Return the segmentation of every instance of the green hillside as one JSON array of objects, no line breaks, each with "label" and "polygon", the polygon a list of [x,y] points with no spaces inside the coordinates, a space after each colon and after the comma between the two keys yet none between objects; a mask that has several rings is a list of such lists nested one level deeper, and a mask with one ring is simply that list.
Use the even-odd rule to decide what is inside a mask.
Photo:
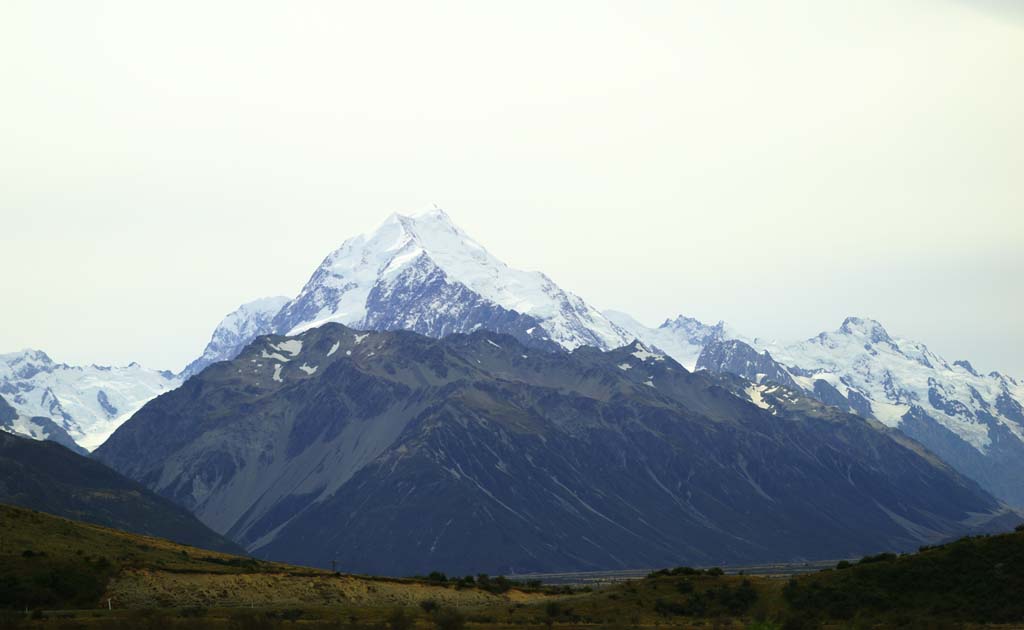
[{"label": "green hillside", "polygon": [[374,578],[278,564],[203,550],[9,506],[0,506],[0,610],[0,627],[93,628],[123,627],[200,628],[442,628],[610,628],[643,627],[787,629],[812,628],[883,628],[1020,627],[1024,620],[1024,532],[969,538],[899,557],[885,553],[821,572],[792,578],[726,575],[720,571],[682,568],[653,572],[649,577],[600,588],[526,588],[497,578],[446,578],[440,574],[421,579]]},{"label": "green hillside", "polygon": [[242,554],[241,548],[208,528],[189,512],[126,478],[97,461],[77,454],[52,441],[39,441],[0,432],[0,502],[55,514],[69,518],[142,534],[156,536],[199,547]]}]

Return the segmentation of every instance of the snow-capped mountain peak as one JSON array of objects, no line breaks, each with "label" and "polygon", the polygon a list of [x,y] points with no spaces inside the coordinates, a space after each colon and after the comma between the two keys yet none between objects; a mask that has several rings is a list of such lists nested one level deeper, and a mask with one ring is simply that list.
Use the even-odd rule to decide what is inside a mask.
[{"label": "snow-capped mountain peak", "polygon": [[608,310],[603,314],[618,326],[627,331],[630,335],[653,345],[666,353],[690,371],[694,370],[699,356],[704,347],[710,343],[740,337],[723,320],[712,326],[691,317],[680,315],[673,319],[667,319],[657,328],[648,327],[623,312]]},{"label": "snow-capped mountain peak", "polygon": [[644,341],[663,350],[688,368],[734,373],[756,383],[769,382],[804,391],[827,404],[874,419],[917,440],[1000,497],[1017,505],[1024,505],[1024,485],[1024,387],[1018,381],[998,373],[982,374],[965,360],[950,363],[918,341],[890,334],[879,321],[862,317],[847,317],[838,328],[792,344],[741,336],[721,323],[710,327],[688,316],[667,320],[659,328],[648,328],[622,313],[606,312],[609,318]]},{"label": "snow-capped mountain peak", "polygon": [[[328,322],[338,322],[358,328],[405,327],[436,336],[471,329],[474,316],[467,318],[464,302],[471,301],[477,311],[489,305],[501,310],[486,315],[504,320],[521,315],[537,321],[532,334],[570,349],[586,344],[608,349],[626,344],[632,338],[579,298],[561,289],[543,273],[515,269],[502,262],[457,226],[444,210],[435,206],[415,213],[390,215],[377,229],[345,241],[342,246],[327,256],[297,297],[284,307],[274,321],[274,331],[292,335]],[[431,299],[430,312],[401,319],[402,313],[387,311],[401,302],[403,311],[414,310],[410,298],[422,310]],[[437,318],[440,310],[453,309],[457,322],[423,324],[423,317]],[[461,291],[460,304],[452,304],[452,291]],[[436,292],[443,289],[448,293],[442,301]]]},{"label": "snow-capped mountain peak", "polygon": [[16,411],[25,428],[30,420],[40,431],[24,429],[20,432],[33,437],[55,438],[58,434],[67,436],[86,449],[95,448],[125,420],[148,400],[180,385],[180,380],[170,373],[145,368],[135,363],[125,366],[75,366],[57,362],[40,350],[26,350],[19,352],[0,355],[0,393]]},{"label": "snow-capped mountain peak", "polygon": [[23,349],[22,351],[0,355],[0,378],[9,378],[13,377],[27,379],[42,371],[46,371],[56,364],[44,351],[32,349]]},{"label": "snow-capped mountain peak", "polygon": [[891,342],[892,340],[887,332],[880,322],[869,318],[854,317],[852,316],[846,318],[840,327],[839,331],[845,334],[866,338],[872,343],[876,343]]},{"label": "snow-capped mountain peak", "polygon": [[658,328],[670,332],[682,336],[693,344],[704,344],[711,340],[722,339],[734,331],[727,328],[725,322],[721,320],[713,326],[705,324],[697,319],[682,315],[678,315],[675,319],[666,319]]},{"label": "snow-capped mountain peak", "polygon": [[[376,280],[393,277],[422,257],[426,257],[449,277],[502,306],[523,313],[528,313],[532,305],[529,297],[516,290],[524,285],[535,284],[542,275],[512,270],[456,226],[442,209],[435,207],[415,213],[391,215],[374,231],[348,240],[326,259],[307,287],[315,289],[320,285],[343,288],[350,287],[332,314],[344,323],[353,323],[365,316],[365,299]],[[303,329],[317,325],[320,319],[302,324]]]},{"label": "snow-capped mountain peak", "polygon": [[793,368],[794,377],[805,389],[812,389],[815,380],[824,380],[845,396],[854,391],[870,400],[874,417],[891,427],[902,426],[908,413],[917,410],[979,451],[986,452],[992,443],[995,433],[1004,432],[1024,441],[1024,425],[1018,411],[1020,405],[1014,402],[1020,394],[1004,379],[979,375],[968,362],[951,364],[919,342],[889,336],[882,324],[870,319],[847,318],[838,331],[824,333],[802,342],[768,348],[777,361]]},{"label": "snow-capped mountain peak", "polygon": [[213,362],[233,358],[250,341],[257,336],[271,332],[271,323],[274,317],[289,300],[286,296],[262,298],[243,304],[224,318],[216,328],[202,355],[190,363],[181,373],[184,380],[197,373]]}]

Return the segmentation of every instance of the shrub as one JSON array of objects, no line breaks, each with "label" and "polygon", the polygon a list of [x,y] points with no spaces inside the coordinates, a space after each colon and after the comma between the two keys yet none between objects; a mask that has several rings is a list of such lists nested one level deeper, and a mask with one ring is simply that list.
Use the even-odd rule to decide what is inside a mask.
[{"label": "shrub", "polygon": [[700,575],[704,573],[703,571],[687,566],[681,566],[670,569],[662,569],[648,574],[647,578],[652,578],[666,576],[673,576],[686,575],[684,576]]},{"label": "shrub", "polygon": [[388,628],[391,630],[409,630],[415,626],[415,619],[410,615],[406,614],[405,610],[401,608],[397,608],[390,613],[387,619]]},{"label": "shrub", "polygon": [[466,619],[462,613],[456,609],[452,608],[440,608],[434,615],[434,622],[438,630],[461,630],[465,627]]},{"label": "shrub", "polygon": [[550,601],[545,606],[545,611],[547,616],[553,618],[558,617],[562,614],[562,610],[560,602],[555,601]]},{"label": "shrub", "polygon": [[508,579],[503,576],[499,576],[491,580],[488,591],[499,594],[506,592],[511,588],[512,584]]},{"label": "shrub", "polygon": [[814,617],[806,614],[793,614],[786,618],[782,626],[783,630],[814,630],[821,626]]},{"label": "shrub", "polygon": [[717,599],[728,612],[734,615],[742,614],[748,611],[758,598],[758,594],[749,580],[744,579],[736,588],[731,589],[727,587],[723,587],[716,595]]},{"label": "shrub", "polygon": [[673,602],[669,602],[662,599],[656,599],[654,609],[657,614],[667,617],[674,616],[678,616],[687,614],[687,608],[684,604]]},{"label": "shrub", "polygon": [[419,605],[421,609],[428,613],[435,611],[438,607],[438,603],[434,600],[430,599],[420,601]]},{"label": "shrub", "polygon": [[862,557],[857,564],[865,564],[879,562],[886,562],[895,560],[899,557],[895,554],[886,552]]},{"label": "shrub", "polygon": [[234,614],[229,620],[228,627],[232,630],[272,630],[277,624],[271,619],[267,615],[250,611],[245,611]]},{"label": "shrub", "polygon": [[21,626],[25,619],[25,616],[23,612],[16,610],[10,610],[0,609],[0,628],[16,628]]}]

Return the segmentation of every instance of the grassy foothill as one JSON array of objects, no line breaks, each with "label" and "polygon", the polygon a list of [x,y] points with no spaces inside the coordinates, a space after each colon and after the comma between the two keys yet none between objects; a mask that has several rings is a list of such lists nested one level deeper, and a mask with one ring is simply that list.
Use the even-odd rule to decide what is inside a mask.
[{"label": "grassy foothill", "polygon": [[791,578],[727,575],[720,570],[681,567],[653,572],[645,578],[598,588],[553,587],[486,576],[449,577],[439,573],[404,579],[341,574],[207,551],[9,506],[0,506],[0,628],[222,628],[226,629],[329,628],[410,630],[414,628],[612,628],[647,627],[776,629],[905,627],[910,628],[1024,627],[1024,526],[1009,534],[973,537],[903,555],[881,554],[839,564],[836,568]]}]

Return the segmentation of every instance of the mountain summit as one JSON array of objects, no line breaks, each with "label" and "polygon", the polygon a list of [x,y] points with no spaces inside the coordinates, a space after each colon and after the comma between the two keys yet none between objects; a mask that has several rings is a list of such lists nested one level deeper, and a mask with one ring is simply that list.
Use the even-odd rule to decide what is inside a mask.
[{"label": "mountain summit", "polygon": [[[219,333],[186,376],[213,362],[232,359],[243,346],[260,334],[272,333],[294,335],[329,322],[340,323],[362,330],[409,330],[433,337],[484,329],[511,335],[531,348],[571,350],[584,345],[608,350],[630,342],[633,337],[577,296],[562,289],[543,273],[517,270],[496,258],[455,224],[444,210],[435,206],[415,213],[390,215],[376,230],[346,240],[339,248],[327,256],[295,298],[285,303],[266,325],[239,326],[235,312],[217,330],[229,330],[230,343],[215,343]],[[272,299],[261,304],[277,304]]]},{"label": "mountain summit", "polygon": [[522,320],[523,330],[505,330],[526,341],[550,341],[569,350],[586,344],[608,350],[628,342],[626,334],[580,298],[561,289],[543,273],[515,270],[495,257],[452,222],[445,210],[434,207],[412,214],[393,214],[374,231],[348,240],[325,259],[296,298],[284,307],[274,320],[274,329],[281,334],[296,334],[327,322],[336,322],[364,329],[406,329],[437,337],[482,327],[492,318],[504,319],[514,329],[516,315],[534,320]]},{"label": "mountain summit", "polygon": [[872,343],[892,342],[891,338],[881,323],[873,319],[856,317],[851,316],[846,318],[843,322],[840,328],[841,332],[847,335],[853,335],[867,338]]}]

